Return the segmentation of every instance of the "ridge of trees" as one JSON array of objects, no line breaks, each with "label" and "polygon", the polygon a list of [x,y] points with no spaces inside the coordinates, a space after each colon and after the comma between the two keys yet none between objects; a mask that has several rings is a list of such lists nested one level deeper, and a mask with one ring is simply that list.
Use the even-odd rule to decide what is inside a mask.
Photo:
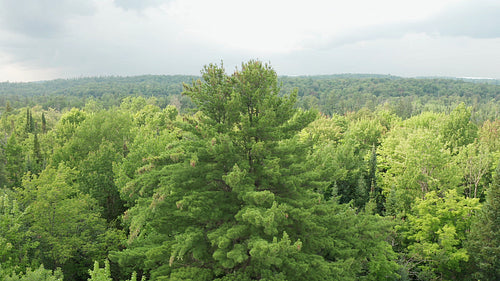
[{"label": "ridge of trees", "polygon": [[[295,76],[279,76],[283,94],[297,88],[298,105],[303,108],[316,108],[326,115],[343,114],[365,108],[373,110],[381,106],[391,110],[401,117],[406,118],[428,111],[448,113],[462,102],[472,107],[472,118],[476,122],[499,118],[500,97],[500,85],[489,80],[441,78],[403,78],[389,75],[357,74],[343,74],[339,75]],[[200,76],[174,75],[144,75],[128,77],[101,77],[70,79],[61,79],[49,81],[22,83],[0,83],[0,107],[6,108],[8,102],[10,107],[16,108],[39,105],[46,109],[51,108],[59,110],[83,107],[89,99],[95,99],[105,108],[119,106],[122,99],[129,96],[155,97],[159,106],[164,107],[169,104],[175,105],[182,113],[195,107],[187,96],[182,96],[182,83],[189,83]]]}]

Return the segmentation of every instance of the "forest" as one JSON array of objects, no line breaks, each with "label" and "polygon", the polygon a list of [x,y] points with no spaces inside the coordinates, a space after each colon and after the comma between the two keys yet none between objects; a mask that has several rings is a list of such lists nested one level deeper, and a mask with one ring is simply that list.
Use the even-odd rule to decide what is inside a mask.
[{"label": "forest", "polygon": [[84,78],[25,83],[0,82],[0,280],[13,281],[100,280],[425,280],[500,280],[500,84],[437,78],[405,78],[383,75],[280,76],[268,64],[251,59],[229,74],[222,64],[207,64],[198,76],[153,76]]}]

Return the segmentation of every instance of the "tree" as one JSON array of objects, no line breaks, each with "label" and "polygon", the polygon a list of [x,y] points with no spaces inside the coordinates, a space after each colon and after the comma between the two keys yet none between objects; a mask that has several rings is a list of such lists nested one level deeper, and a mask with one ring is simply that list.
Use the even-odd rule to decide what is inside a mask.
[{"label": "tree", "polygon": [[47,126],[46,121],[45,114],[46,113],[42,112],[41,123],[42,121],[42,132],[44,135],[47,131]]},{"label": "tree", "polygon": [[[188,276],[196,271],[199,278],[233,272],[249,261],[249,252],[254,255],[271,247],[285,247],[290,251],[294,246],[282,229],[280,237],[284,240],[277,240],[279,232],[272,218],[279,215],[281,222],[284,218],[283,207],[273,200],[272,186],[268,182],[271,175],[259,166],[267,162],[270,169],[278,169],[276,159],[266,159],[266,145],[275,148],[280,137],[289,128],[287,122],[295,112],[292,101],[277,97],[276,76],[270,68],[258,62],[251,62],[239,74],[214,81],[222,71],[213,65],[206,69],[205,83],[197,82],[191,87],[186,86],[186,93],[199,103],[204,105],[204,116],[193,124],[184,124],[183,141],[171,144],[165,158],[151,161],[155,167],[162,163],[167,163],[164,168],[155,173],[161,184],[147,200],[136,201],[136,206],[126,215],[132,217],[131,239],[144,242],[140,237],[153,235],[163,237],[169,241],[170,262],[151,271],[152,276]],[[231,99],[220,109],[221,103],[210,98],[205,104],[203,98],[207,96],[206,90],[223,89],[220,84],[231,80]],[[225,236],[227,231],[234,232],[233,237],[242,241],[232,246],[216,242],[221,236]],[[153,216],[147,226],[155,231],[151,233],[137,223],[145,216]],[[214,263],[215,267],[209,272],[201,273],[199,262],[203,264]],[[271,220],[269,226],[263,225],[256,219],[263,216]],[[261,77],[265,82],[259,87],[260,83],[248,81],[252,76]],[[159,213],[171,217],[168,223],[159,221]],[[269,123],[276,125],[275,131],[270,131],[264,124]],[[252,91],[261,95],[260,99],[252,98]],[[192,265],[187,269],[182,266],[184,260]],[[259,196],[266,201],[262,207],[258,201]],[[257,237],[249,236],[254,227]],[[228,110],[228,102],[236,111]],[[153,208],[153,214],[148,207],[149,203]],[[166,196],[171,192],[175,192],[174,196]],[[156,247],[150,251],[161,250]],[[264,240],[259,234],[266,235]],[[141,180],[141,185],[148,182]],[[213,207],[217,202],[218,208]]]},{"label": "tree", "polygon": [[381,138],[385,131],[386,130],[379,121],[373,117],[369,118],[371,119],[363,118],[353,121],[349,124],[349,128],[346,134],[346,138],[351,138],[357,145],[360,149],[367,150],[375,146],[379,146]]},{"label": "tree", "polygon": [[50,269],[62,268],[66,277],[75,280],[82,280],[85,275],[85,271],[90,265],[92,260],[103,259],[108,249],[115,249],[119,246],[121,235],[119,231],[106,229],[106,221],[100,217],[99,210],[95,201],[89,195],[83,194],[73,185],[75,178],[74,171],[61,164],[58,168],[48,166],[39,176],[35,176],[31,179],[27,178],[23,183],[22,198],[22,204],[28,206],[24,217],[29,227],[27,233],[32,241],[38,242],[38,246],[32,255]]},{"label": "tree", "polygon": [[433,191],[426,193],[424,198],[417,198],[413,206],[411,214],[408,214],[406,221],[400,229],[407,241],[407,254],[409,259],[414,261],[417,265],[417,269],[416,273],[419,278],[429,280],[439,278],[446,280],[456,279],[461,273],[469,259],[469,255],[464,245],[466,241],[466,235],[471,230],[472,216],[480,207],[478,199],[469,198],[465,198],[457,194],[456,190],[452,190],[444,191],[444,196],[440,197],[438,192]]},{"label": "tree", "polygon": [[113,109],[113,110],[98,112],[89,116],[79,110],[73,110],[62,116],[57,128],[61,134],[60,136],[62,141],[61,148],[55,151],[52,157],[52,164],[56,165],[64,161],[69,167],[76,167],[87,156],[89,152],[98,150],[103,141],[107,141],[112,144],[116,151],[123,149],[123,144],[129,139],[132,122],[132,118],[130,114],[122,110]]},{"label": "tree", "polygon": [[109,261],[107,260],[105,261],[105,265],[104,269],[99,267],[99,262],[95,261],[93,270],[89,270],[90,277],[87,281],[112,281]]},{"label": "tree", "polygon": [[464,192],[467,197],[477,198],[481,196],[484,191],[480,184],[486,174],[490,172],[491,160],[491,154],[486,145],[480,143],[476,141],[476,142],[467,145],[460,148],[459,153],[457,156],[457,160],[462,169],[466,183],[466,188]]},{"label": "tree", "polygon": [[25,132],[28,133],[33,133],[35,129],[34,121],[32,115],[30,108],[28,107],[26,110],[26,119]]},{"label": "tree", "polygon": [[380,160],[378,165],[382,181],[381,182],[384,194],[388,200],[386,207],[388,214],[394,215],[398,214],[403,215],[411,210],[411,203],[417,198],[424,198],[426,194],[431,191],[442,192],[446,190],[458,188],[462,178],[462,174],[459,166],[455,164],[449,152],[443,149],[443,144],[436,136],[436,132],[428,129],[417,129],[401,127],[392,130],[384,140],[379,150]]},{"label": "tree", "polygon": [[444,121],[441,130],[441,134],[442,134],[447,147],[451,153],[456,154],[459,148],[462,146],[472,143],[477,137],[478,128],[475,124],[471,122],[471,108],[466,108],[465,104],[461,103],[452,111]]},{"label": "tree", "polygon": [[132,117],[130,113],[123,110],[114,109],[106,111],[100,111],[82,119],[84,114],[76,110],[67,116],[64,122],[59,125],[60,129],[67,132],[68,139],[52,155],[51,161],[53,166],[63,163],[68,167],[78,169],[79,173],[77,179],[80,190],[96,199],[102,209],[102,215],[109,221],[114,221],[125,210],[114,181],[113,163],[120,161],[128,151],[127,144],[132,135],[131,131],[132,125]]},{"label": "tree", "polygon": [[[90,277],[87,281],[112,281],[113,279],[111,276],[111,271],[110,267],[109,260],[105,260],[104,268],[100,268],[99,266],[99,262],[95,260],[93,269],[89,269],[89,273]],[[131,277],[128,281],[137,281],[137,276],[136,272],[133,272]],[[145,277],[143,276],[141,280],[142,281],[146,281]]]},{"label": "tree", "polygon": [[369,192],[369,188],[364,181],[366,166],[363,157],[356,150],[356,144],[350,140],[337,145],[332,142],[326,142],[319,145],[311,154],[306,165],[310,166],[310,170],[317,173],[316,177],[322,179],[324,183],[321,192],[323,192],[325,199],[329,199],[333,196],[340,196],[339,202],[344,203],[355,202],[355,206],[362,207],[366,203]]},{"label": "tree", "polygon": [[[228,77],[223,68],[215,65],[206,66],[202,74],[203,80],[185,86],[185,92],[202,110],[192,117],[185,116],[170,130],[161,132],[156,141],[162,141],[157,147],[154,139],[142,145],[136,142],[130,146],[131,150],[119,170],[119,184],[123,198],[127,198],[131,206],[123,216],[130,230],[128,246],[125,251],[111,253],[110,258],[126,268],[147,274],[154,280],[181,279],[214,280],[242,280],[259,279],[282,280],[328,280],[337,277],[379,279],[394,277],[393,272],[397,265],[392,261],[393,251],[383,238],[384,227],[379,225],[367,232],[375,235],[377,247],[372,247],[356,239],[344,242],[358,230],[355,226],[360,217],[347,204],[340,208],[336,200],[325,201],[308,183],[304,164],[308,142],[301,142],[298,133],[317,117],[316,112],[298,110],[294,107],[295,95],[280,97],[276,74],[268,65],[252,60]],[[338,245],[346,245],[341,250],[333,245],[329,235],[337,233]],[[134,148],[148,153],[140,159]],[[338,226],[340,221],[349,222],[350,227]],[[135,169],[138,158],[143,165]],[[342,250],[342,257],[335,255]],[[339,209],[342,214],[334,216]]]},{"label": "tree", "polygon": [[374,146],[372,150],[369,162],[369,169],[367,179],[367,183],[370,188],[370,200],[375,204],[374,209],[375,212],[381,215],[385,212],[385,199],[382,193],[382,188],[380,188],[377,182],[377,158],[376,147]]},{"label": "tree", "polygon": [[72,109],[61,116],[60,120],[55,129],[57,134],[60,145],[63,145],[67,141],[72,138],[73,134],[78,126],[86,119],[87,115],[86,113],[76,108],[72,108]]},{"label": "tree", "polygon": [[[25,273],[17,274],[15,273],[3,276],[2,280],[7,281],[63,281],[63,274],[60,269],[54,271],[44,268],[42,264],[40,267],[34,270],[28,268]],[[1,275],[0,273],[0,277],[2,277]]]},{"label": "tree", "polygon": [[471,257],[471,267],[475,270],[471,277],[483,280],[498,280],[500,277],[500,163],[497,163],[497,167],[494,176],[493,180],[487,192],[486,200],[480,212],[478,212],[471,227],[471,231],[468,237],[467,249],[469,250]]},{"label": "tree", "polygon": [[28,227],[23,220],[24,215],[24,211],[17,200],[15,198],[14,193],[9,190],[4,189],[0,189],[0,277],[2,277],[2,271],[4,271],[6,275],[15,272],[24,271],[28,266],[37,265],[38,261],[30,256],[33,250],[38,246],[37,242],[31,240],[27,233]]},{"label": "tree", "polygon": [[125,210],[114,180],[113,163],[119,162],[123,155],[115,150],[112,143],[103,141],[97,150],[89,152],[88,156],[78,164],[79,173],[77,179],[81,191],[92,196],[98,203],[101,208],[101,213],[103,218],[110,222],[118,218]]},{"label": "tree", "polygon": [[43,168],[44,160],[43,158],[41,149],[37,134],[35,132],[33,139],[33,146],[32,151],[33,159],[33,163],[32,167],[33,167],[32,171],[34,174],[38,174],[44,167]]},{"label": "tree", "polygon": [[495,121],[486,120],[481,127],[479,131],[479,138],[481,142],[482,143],[488,147],[490,151],[495,152],[496,150],[496,152],[500,151],[500,119],[493,120]]},{"label": "tree", "polygon": [[12,133],[9,137],[6,144],[4,148],[5,166],[7,181],[7,187],[20,187],[22,177],[25,171],[24,166],[24,157],[21,144],[19,144],[15,133]]},{"label": "tree", "polygon": [[307,141],[312,142],[314,147],[322,144],[328,142],[332,142],[337,145],[343,138],[348,126],[348,122],[345,116],[334,115],[331,117],[321,116],[311,123],[299,133],[301,141]]},{"label": "tree", "polygon": [[4,145],[0,145],[0,188],[10,186],[10,183],[8,179],[7,170],[6,168],[7,164],[5,152],[5,147]]},{"label": "tree", "polygon": [[10,103],[10,101],[6,101],[5,107],[5,111],[8,115],[9,114],[13,111],[12,107]]}]

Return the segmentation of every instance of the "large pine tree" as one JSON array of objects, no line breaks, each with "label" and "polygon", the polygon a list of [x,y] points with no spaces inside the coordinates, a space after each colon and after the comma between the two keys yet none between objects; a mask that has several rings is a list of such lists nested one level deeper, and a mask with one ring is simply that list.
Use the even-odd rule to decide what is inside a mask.
[{"label": "large pine tree", "polygon": [[354,280],[362,274],[377,280],[395,276],[396,264],[390,260],[394,256],[382,233],[386,226],[374,216],[362,214],[358,215],[348,205],[339,205],[334,199],[327,202],[304,179],[304,163],[309,147],[297,139],[297,133],[315,119],[317,114],[311,111],[300,111],[294,107],[296,95],[280,96],[276,73],[269,66],[258,61],[251,61],[242,65],[242,69],[229,76],[222,66],[210,65],[204,68],[201,80],[185,86],[184,94],[190,96],[201,111],[192,117],[186,116],[172,128],[165,130],[148,142],[137,141],[131,145],[129,154],[117,171],[123,198],[127,200],[130,207],[124,217],[130,228],[129,244],[127,250],[111,253],[111,258],[125,268],[145,273],[155,280],[214,280],[242,280],[257,279],[280,280]]}]

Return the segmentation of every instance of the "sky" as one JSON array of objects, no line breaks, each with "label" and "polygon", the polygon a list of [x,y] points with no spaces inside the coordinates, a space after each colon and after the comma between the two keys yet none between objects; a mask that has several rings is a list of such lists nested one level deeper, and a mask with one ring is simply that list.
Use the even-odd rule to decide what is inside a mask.
[{"label": "sky", "polygon": [[34,81],[95,76],[127,76],[149,74],[175,74],[198,75],[203,66],[210,63],[223,63],[227,72],[231,73],[244,62],[253,59],[269,62],[279,75],[309,75],[351,73],[389,74],[406,77],[432,76],[475,77],[500,78],[500,0],[310,0],[304,1],[284,0],[24,0],[0,0],[0,82]]}]

